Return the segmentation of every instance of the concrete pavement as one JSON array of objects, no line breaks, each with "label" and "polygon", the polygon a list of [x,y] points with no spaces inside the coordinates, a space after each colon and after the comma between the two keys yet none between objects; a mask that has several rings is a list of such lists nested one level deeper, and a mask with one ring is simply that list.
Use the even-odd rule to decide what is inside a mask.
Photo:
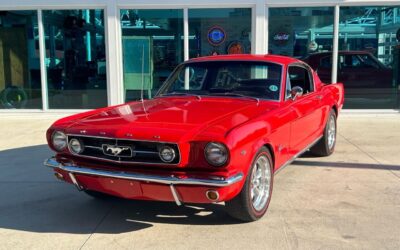
[{"label": "concrete pavement", "polygon": [[46,116],[30,117],[0,115],[0,249],[190,249],[381,249],[400,249],[400,115],[344,115],[339,118],[339,133],[336,151],[332,156],[324,158],[303,157],[275,175],[274,190],[269,210],[264,218],[254,223],[240,223],[225,215],[222,204],[178,207],[172,203],[116,200],[108,201],[97,201],[79,192],[72,186],[56,180],[49,169],[42,166],[43,159],[53,154],[45,144],[45,130],[55,118]]}]

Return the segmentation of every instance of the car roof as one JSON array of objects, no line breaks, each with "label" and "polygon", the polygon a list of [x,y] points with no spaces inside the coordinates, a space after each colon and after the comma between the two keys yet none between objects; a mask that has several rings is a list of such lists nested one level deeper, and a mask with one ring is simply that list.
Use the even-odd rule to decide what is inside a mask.
[{"label": "car roof", "polygon": [[303,62],[297,59],[285,56],[277,55],[272,55],[268,54],[264,55],[242,54],[235,54],[233,55],[225,55],[209,56],[194,58],[187,61],[188,63],[193,62],[199,62],[220,61],[257,61],[270,62],[274,63],[285,64],[285,65],[298,62]]}]

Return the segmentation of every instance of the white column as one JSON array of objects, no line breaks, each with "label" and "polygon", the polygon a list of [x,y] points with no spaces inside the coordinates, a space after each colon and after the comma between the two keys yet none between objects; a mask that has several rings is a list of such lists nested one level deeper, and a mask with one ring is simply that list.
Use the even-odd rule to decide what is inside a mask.
[{"label": "white column", "polygon": [[124,101],[123,70],[122,67],[122,50],[121,46],[122,40],[121,36],[120,15],[119,10],[115,2],[111,1],[107,4],[107,6],[105,13],[105,27],[106,49],[107,75],[108,104],[109,105],[114,105],[123,103]]},{"label": "white column", "polygon": [[266,16],[266,10],[265,1],[263,0],[257,0],[255,7],[253,8],[252,15],[252,37],[251,35],[252,41],[252,54],[266,54],[267,52],[266,47],[267,49],[266,25],[265,26]]},{"label": "white column", "polygon": [[265,49],[265,53],[268,54],[269,52],[269,7],[265,7],[265,11],[264,26],[264,30],[265,34],[264,37],[265,41],[264,43]]},{"label": "white column", "polygon": [[41,83],[42,105],[43,112],[48,110],[48,90],[47,79],[46,68],[45,59],[46,55],[45,48],[45,38],[42,14],[42,10],[40,8],[37,13],[38,13],[38,23],[39,45],[39,53],[40,65]]},{"label": "white column", "polygon": [[183,18],[184,18],[184,53],[184,61],[188,60],[189,58],[189,31],[188,8],[184,8]]},{"label": "white column", "polygon": [[340,9],[339,5],[336,5],[335,7],[334,16],[333,35],[333,39],[332,58],[332,64],[331,81],[332,83],[336,83],[337,82],[338,56],[339,35],[339,21]]}]

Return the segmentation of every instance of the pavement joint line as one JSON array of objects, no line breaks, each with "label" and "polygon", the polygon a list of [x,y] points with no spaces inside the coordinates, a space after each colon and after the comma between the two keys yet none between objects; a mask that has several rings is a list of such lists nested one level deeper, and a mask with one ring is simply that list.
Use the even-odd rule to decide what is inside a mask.
[{"label": "pavement joint line", "polygon": [[291,249],[289,242],[289,240],[286,228],[287,226],[287,224],[285,220],[282,216],[281,214],[280,217],[280,218],[283,223],[283,227],[282,227],[284,232],[284,236],[287,249]]},{"label": "pavement joint line", "polygon": [[93,230],[88,237],[84,242],[80,248],[79,249],[79,250],[83,249],[84,246],[90,239],[97,230],[99,227],[108,216],[111,212],[114,207],[115,206],[111,206],[110,208],[104,215],[99,222],[98,222]]},{"label": "pavement joint line", "polygon": [[[356,144],[350,141],[351,140],[347,138],[343,135],[339,133],[338,134],[349,143],[354,146],[359,150],[365,154],[371,159],[380,165],[383,166],[384,164],[382,163],[374,157],[367,152],[365,151],[360,147]],[[393,170],[388,169],[389,172],[393,175],[400,181],[400,177],[396,174],[393,171]]]}]

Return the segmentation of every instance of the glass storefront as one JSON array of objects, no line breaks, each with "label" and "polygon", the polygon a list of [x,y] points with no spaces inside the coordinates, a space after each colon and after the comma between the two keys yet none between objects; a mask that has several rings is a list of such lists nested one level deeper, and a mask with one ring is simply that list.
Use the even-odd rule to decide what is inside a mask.
[{"label": "glass storefront", "polygon": [[[331,83],[333,73],[338,82],[343,82],[345,89],[345,109],[400,109],[400,5],[386,5],[384,0],[380,6],[368,6],[367,2],[357,1],[357,6],[339,3],[339,8],[333,7],[338,3],[328,2],[321,6],[304,6],[300,3],[285,7],[272,7],[275,3],[257,4],[252,0],[248,4],[232,1],[232,6],[219,6],[205,3],[184,9],[190,3],[180,6],[172,2],[154,9],[135,9],[134,4],[121,10],[115,1],[105,1],[105,8],[114,11],[108,12],[92,5],[65,9],[65,3],[58,2],[48,8],[44,0],[37,0],[38,5],[44,5],[42,11],[28,5],[29,10],[21,10],[22,6],[17,1],[15,11],[0,3],[0,61],[0,112],[9,109],[41,109],[45,111],[57,109],[92,109],[142,99],[152,98],[176,66],[183,62],[185,57],[192,58],[215,55],[265,53],[291,56],[305,61],[316,71],[323,82]],[[334,15],[338,13],[338,40],[334,42]],[[337,71],[332,72],[332,60],[338,58]],[[338,55],[331,54],[337,43]],[[111,59],[106,61],[106,50]],[[185,38],[185,27],[189,33]]]},{"label": "glass storefront", "polygon": [[387,6],[385,7],[340,7],[340,14],[339,37],[339,47],[338,68],[337,77],[339,82],[343,82],[345,87],[345,108],[356,109],[394,109],[399,107],[398,102],[398,88],[400,81],[400,48],[399,43],[396,38],[396,33],[400,36],[400,6]]},{"label": "glass storefront", "polygon": [[321,80],[327,83],[331,83],[331,68],[321,68],[319,64],[314,63],[314,58],[323,55],[332,55],[333,35],[334,11],[334,7],[306,7],[302,8],[269,8],[269,53],[289,56],[301,59],[305,61],[319,73]]},{"label": "glass storefront", "polygon": [[203,56],[227,54],[251,54],[251,30],[252,24],[251,17],[252,17],[250,8],[228,8],[226,9],[189,9],[189,57],[192,58]]},{"label": "glass storefront", "polygon": [[176,66],[183,61],[184,56],[183,47],[183,10],[179,9],[157,10],[121,10],[120,14],[121,18],[122,35],[123,73],[125,101],[128,101],[141,99],[143,90],[143,98],[151,98]]},{"label": "glass storefront", "polygon": [[82,10],[47,10],[43,11],[43,21],[45,37],[46,56],[45,60],[47,76],[48,97],[49,109],[89,109],[102,107],[107,105],[106,62],[105,47],[104,10],[80,9]]},{"label": "glass storefront", "polygon": [[38,19],[36,11],[1,11],[0,16],[0,109],[42,109],[41,83],[38,36]]}]

